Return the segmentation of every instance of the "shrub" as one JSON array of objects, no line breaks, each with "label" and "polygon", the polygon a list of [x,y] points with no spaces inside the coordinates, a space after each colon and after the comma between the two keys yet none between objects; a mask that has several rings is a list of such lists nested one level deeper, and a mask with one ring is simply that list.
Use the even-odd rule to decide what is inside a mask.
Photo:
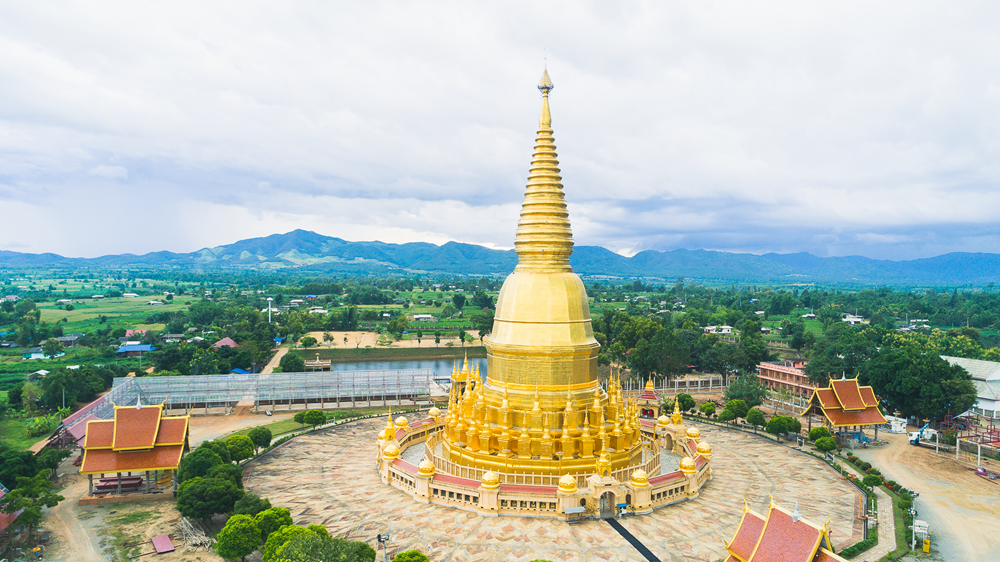
[{"label": "shrub", "polygon": [[183,488],[178,492],[177,506],[182,515],[190,518],[201,519],[206,519],[216,514],[228,513],[232,511],[235,504],[244,494],[231,481],[213,478],[199,478]]},{"label": "shrub", "polygon": [[305,368],[304,360],[298,355],[294,353],[288,352],[283,356],[279,362],[280,371],[285,373],[296,372],[303,372]]},{"label": "shrub", "polygon": [[815,441],[815,445],[820,451],[827,452],[834,450],[838,448],[836,441],[832,437],[826,436],[828,437],[821,437]]},{"label": "shrub", "polygon": [[224,440],[231,457],[234,462],[238,462],[249,458],[253,456],[254,449],[254,445],[250,438],[244,435],[233,435]]},{"label": "shrub", "polygon": [[429,562],[429,558],[418,550],[410,550],[399,553],[393,558],[393,562]]},{"label": "shrub", "polygon": [[873,467],[870,463],[862,461],[861,466],[862,470],[867,471],[871,469]]},{"label": "shrub", "polygon": [[[819,439],[824,438],[830,438],[831,435],[827,427],[823,426],[819,426],[821,427],[816,427],[810,430],[808,436],[810,440],[815,442]],[[851,456],[850,452],[847,456]]]},{"label": "shrub", "polygon": [[786,422],[786,418],[779,416],[774,416],[767,423],[765,427],[765,431],[774,435],[780,440],[780,435],[787,432],[788,428]]},{"label": "shrub", "polygon": [[280,507],[272,507],[257,514],[254,518],[255,523],[260,529],[262,536],[265,541],[274,532],[285,526],[292,525],[292,519],[290,515],[290,511],[286,508]]},{"label": "shrub", "polygon": [[215,452],[208,448],[199,447],[194,451],[184,457],[181,463],[178,475],[178,482],[181,483],[194,478],[207,476],[210,470],[216,466],[222,465],[223,461]]},{"label": "shrub", "polygon": [[707,417],[712,417],[716,412],[716,407],[715,403],[711,402],[706,402],[700,407],[700,411]]},{"label": "shrub", "polygon": [[868,539],[859,542],[842,550],[839,554],[842,558],[850,559],[870,549],[877,544],[877,536],[873,536]]},{"label": "shrub", "polygon": [[217,539],[217,552],[223,559],[242,559],[256,551],[261,542],[261,533],[251,516],[238,514],[230,517],[226,524],[219,533]]},{"label": "shrub", "polygon": [[234,514],[240,514],[254,516],[261,512],[271,508],[271,505],[268,499],[260,497],[254,494],[247,493],[236,502],[233,509]]},{"label": "shrub", "polygon": [[690,411],[694,410],[696,406],[696,402],[690,394],[685,393],[681,393],[677,395],[677,399],[680,411]]},{"label": "shrub", "polygon": [[303,418],[303,422],[308,425],[315,427],[322,424],[326,422],[326,416],[324,412],[320,410],[309,410],[304,413]]},{"label": "shrub", "polygon": [[865,476],[862,480],[862,484],[869,488],[877,486],[882,483],[882,478],[879,476],[871,474]]}]

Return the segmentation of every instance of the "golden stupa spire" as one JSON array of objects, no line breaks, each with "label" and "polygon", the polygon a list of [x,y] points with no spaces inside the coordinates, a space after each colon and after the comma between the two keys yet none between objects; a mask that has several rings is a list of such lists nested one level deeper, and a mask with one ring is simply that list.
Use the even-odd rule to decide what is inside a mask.
[{"label": "golden stupa spire", "polygon": [[538,87],[542,94],[542,108],[533,157],[515,240],[515,250],[519,259],[516,271],[537,271],[566,272],[572,271],[568,261],[574,247],[554,141],[549,104],[549,93],[554,88],[546,70]]}]

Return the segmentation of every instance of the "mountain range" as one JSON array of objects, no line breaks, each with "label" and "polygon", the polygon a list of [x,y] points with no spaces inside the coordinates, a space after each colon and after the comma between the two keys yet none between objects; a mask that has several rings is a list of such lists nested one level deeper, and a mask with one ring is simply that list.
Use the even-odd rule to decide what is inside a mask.
[{"label": "mountain range", "polygon": [[[432,273],[482,276],[505,275],[512,271],[518,261],[513,250],[496,250],[476,245],[453,242],[438,245],[420,242],[400,244],[377,242],[352,242],[303,230],[251,239],[188,253],[156,252],[141,255],[125,254],[86,258],[68,258],[51,253],[33,254],[0,250],[0,267],[10,269],[42,267],[143,268],[177,268],[200,270],[223,268],[296,271],[306,273],[350,275]],[[748,283],[756,282],[805,283],[816,282],[853,285],[980,286],[1000,282],[1000,254],[982,253],[950,253],[930,258],[902,261],[878,260],[857,256],[819,257],[806,253],[758,255],[701,250],[642,251],[629,258],[597,246],[577,246],[571,258],[574,271],[585,277],[673,279],[679,276],[703,282]]]}]

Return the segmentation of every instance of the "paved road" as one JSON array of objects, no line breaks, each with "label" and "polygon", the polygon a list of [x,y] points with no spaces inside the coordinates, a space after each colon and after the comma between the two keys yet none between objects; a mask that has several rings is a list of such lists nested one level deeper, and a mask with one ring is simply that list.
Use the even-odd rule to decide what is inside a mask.
[{"label": "paved road", "polygon": [[1000,554],[996,547],[996,537],[1000,537],[1000,486],[985,481],[947,457],[934,455],[933,450],[915,447],[908,444],[905,434],[895,435],[885,435],[890,444],[884,447],[855,450],[858,456],[879,468],[885,477],[920,493],[915,503],[918,514],[917,518],[929,522],[932,539],[932,550],[945,560],[1000,561]]}]

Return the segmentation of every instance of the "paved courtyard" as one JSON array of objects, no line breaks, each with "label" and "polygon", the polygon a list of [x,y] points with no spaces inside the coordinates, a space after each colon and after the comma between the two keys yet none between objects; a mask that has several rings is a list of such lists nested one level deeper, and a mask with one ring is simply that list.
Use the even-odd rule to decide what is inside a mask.
[{"label": "paved courtyard", "polygon": [[[386,424],[383,417],[347,424],[298,438],[247,468],[244,477],[247,490],[269,499],[273,505],[289,507],[296,524],[322,523],[336,536],[373,543],[377,533],[390,533],[390,551],[417,548],[436,561],[528,561],[540,558],[558,561],[581,560],[620,561],[645,559],[605,522],[589,521],[575,527],[555,520],[504,517],[490,518],[450,508],[417,503],[402,492],[381,484],[374,467],[376,433]],[[742,513],[744,491],[752,509],[765,513],[769,486],[776,501],[790,510],[797,499],[804,518],[822,525],[830,516],[833,539],[838,550],[861,539],[861,527],[854,515],[861,498],[854,488],[840,479],[838,474],[818,460],[751,435],[698,424],[704,438],[713,445],[714,476],[696,500],[663,507],[649,515],[623,519],[621,523],[663,561],[712,561],[724,558],[723,539],[731,539]]]}]

